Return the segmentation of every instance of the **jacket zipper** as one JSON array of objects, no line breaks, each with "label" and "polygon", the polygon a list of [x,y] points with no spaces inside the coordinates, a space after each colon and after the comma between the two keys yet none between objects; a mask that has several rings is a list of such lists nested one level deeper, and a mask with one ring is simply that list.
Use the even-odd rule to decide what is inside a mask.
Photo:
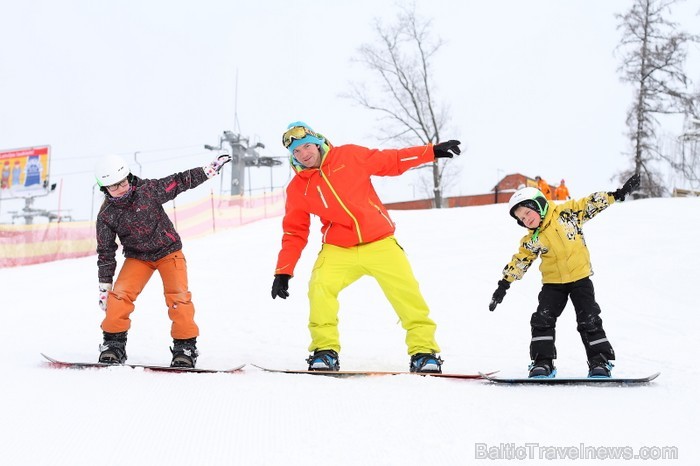
[{"label": "jacket zipper", "polygon": [[[319,170],[322,178],[326,183],[335,198],[346,213],[350,216],[354,223],[358,238],[358,242],[359,244],[363,243],[363,240],[359,224],[356,218],[345,205],[340,198],[333,188],[333,187],[327,177],[322,170]],[[326,233],[329,231],[327,229]],[[320,193],[320,187],[319,190]]]},{"label": "jacket zipper", "polygon": [[323,234],[322,241],[322,243],[326,243],[326,239],[328,232],[332,226],[333,224],[333,222],[329,222],[328,226]]},{"label": "jacket zipper", "polygon": [[319,194],[325,208],[327,208],[329,207],[323,194],[321,190],[321,189],[320,185],[317,185],[317,190]]},{"label": "jacket zipper", "polygon": [[395,226],[393,222],[381,209],[381,208],[370,200],[369,202],[378,212],[389,224],[392,228]]}]

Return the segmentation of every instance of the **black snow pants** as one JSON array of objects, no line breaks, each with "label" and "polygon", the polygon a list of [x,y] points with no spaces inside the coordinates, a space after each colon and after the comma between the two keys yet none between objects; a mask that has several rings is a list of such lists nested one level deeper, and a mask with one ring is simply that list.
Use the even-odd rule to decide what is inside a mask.
[{"label": "black snow pants", "polygon": [[563,284],[544,284],[538,298],[539,302],[538,308],[531,318],[532,339],[530,346],[530,356],[533,361],[550,360],[556,358],[555,336],[555,328],[557,319],[561,314],[570,296],[576,313],[577,329],[580,334],[589,362],[595,362],[615,359],[614,351],[606,336],[600,316],[601,310],[595,299],[593,284],[589,277],[574,282]]}]

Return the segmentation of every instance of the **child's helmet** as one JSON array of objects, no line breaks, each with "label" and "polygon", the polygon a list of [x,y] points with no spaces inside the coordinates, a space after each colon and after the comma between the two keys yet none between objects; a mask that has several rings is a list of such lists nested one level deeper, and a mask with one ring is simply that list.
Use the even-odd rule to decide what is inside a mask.
[{"label": "child's helmet", "polygon": [[128,177],[131,173],[127,162],[122,157],[115,155],[107,155],[99,161],[95,167],[94,173],[96,178],[97,184],[101,187],[106,187],[118,183]]},{"label": "child's helmet", "polygon": [[524,187],[515,192],[509,201],[509,213],[516,220],[519,225],[524,227],[525,225],[516,217],[514,212],[517,207],[522,206],[529,208],[539,213],[542,220],[545,216],[549,205],[546,198],[542,192],[536,188],[532,187]]}]

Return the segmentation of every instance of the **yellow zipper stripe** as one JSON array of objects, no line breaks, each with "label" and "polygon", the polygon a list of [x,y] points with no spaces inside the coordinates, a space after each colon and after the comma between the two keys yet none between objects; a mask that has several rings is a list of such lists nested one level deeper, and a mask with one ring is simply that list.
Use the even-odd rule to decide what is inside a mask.
[{"label": "yellow zipper stripe", "polygon": [[363,243],[362,235],[361,233],[359,224],[356,218],[345,205],[340,198],[334,189],[327,177],[322,170],[319,169],[322,178],[326,183],[329,188],[336,199],[345,212],[349,215],[354,222],[358,237],[358,242]]}]

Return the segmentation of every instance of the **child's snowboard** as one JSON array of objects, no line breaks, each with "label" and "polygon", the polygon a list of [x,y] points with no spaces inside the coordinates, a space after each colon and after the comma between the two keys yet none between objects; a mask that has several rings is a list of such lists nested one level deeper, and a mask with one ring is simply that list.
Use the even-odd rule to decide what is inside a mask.
[{"label": "child's snowboard", "polygon": [[600,378],[576,377],[531,378],[507,378],[495,377],[489,374],[479,374],[485,379],[498,384],[518,384],[541,385],[633,385],[646,384],[651,382],[659,376],[661,372],[658,372],[645,377],[633,378],[612,377]]}]

